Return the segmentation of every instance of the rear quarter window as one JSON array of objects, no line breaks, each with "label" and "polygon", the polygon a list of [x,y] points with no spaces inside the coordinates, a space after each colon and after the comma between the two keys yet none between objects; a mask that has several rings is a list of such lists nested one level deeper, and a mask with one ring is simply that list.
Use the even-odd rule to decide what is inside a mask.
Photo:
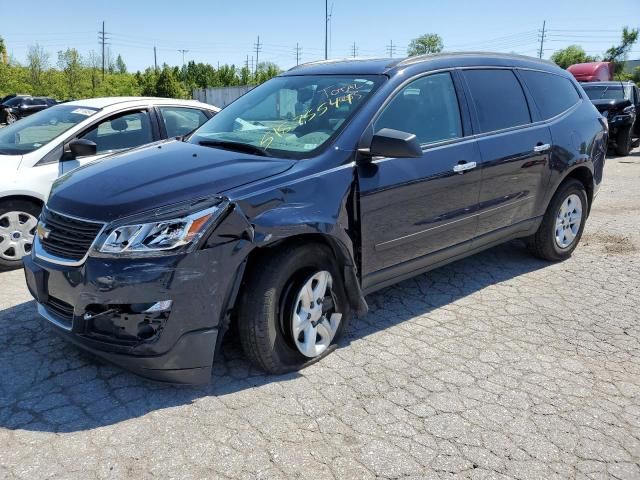
[{"label": "rear quarter window", "polygon": [[506,69],[475,69],[465,71],[464,75],[470,91],[478,120],[480,132],[485,133],[523,125],[531,123],[531,119],[528,104],[520,83],[513,71]]},{"label": "rear quarter window", "polygon": [[520,72],[542,116],[545,120],[553,117],[567,110],[580,101],[580,97],[576,89],[570,80],[558,75],[536,71],[522,70]]}]

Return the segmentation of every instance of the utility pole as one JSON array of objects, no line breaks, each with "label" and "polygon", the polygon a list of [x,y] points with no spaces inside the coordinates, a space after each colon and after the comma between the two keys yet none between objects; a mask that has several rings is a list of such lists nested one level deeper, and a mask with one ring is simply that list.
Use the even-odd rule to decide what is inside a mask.
[{"label": "utility pole", "polygon": [[254,69],[254,58],[255,57],[251,56],[251,66],[250,70],[253,71]]},{"label": "utility pole", "polygon": [[249,55],[246,56],[245,66],[246,70],[249,70]]},{"label": "utility pole", "polygon": [[155,45],[154,48],[154,70],[156,73],[158,69],[157,62],[157,50]]},{"label": "utility pole", "polygon": [[329,20],[328,9],[328,0],[325,0],[325,60],[329,59],[328,58],[328,24]]},{"label": "utility pole", "polygon": [[257,43],[253,46],[255,46],[256,55],[255,72],[257,75],[257,71],[259,62],[259,54],[262,48],[262,46],[260,42],[260,36],[258,35],[257,39]]},{"label": "utility pole", "polygon": [[390,44],[388,45],[387,46],[387,53],[391,59],[394,56],[395,50],[397,47],[393,45],[393,40],[390,40]]},{"label": "utility pole", "polygon": [[357,56],[357,53],[358,49],[356,45],[356,44],[355,40],[352,46],[352,56],[355,57]]},{"label": "utility pole", "polygon": [[177,49],[179,50],[177,51],[182,53],[182,59],[183,69],[185,66],[185,54],[189,52],[189,50],[183,49]]},{"label": "utility pole", "polygon": [[107,32],[105,32],[105,23],[103,20],[102,25],[102,30],[98,32],[98,39],[101,44],[102,56],[102,78],[104,81],[105,75],[105,46],[108,45],[107,40],[109,40],[108,35],[111,35]]},{"label": "utility pole", "polygon": [[296,65],[300,65],[299,64],[301,53],[302,47],[299,46],[299,43],[296,43],[296,47],[295,51],[296,55]]},{"label": "utility pole", "polygon": [[546,21],[545,19],[543,22],[543,26],[541,32],[540,39],[540,43],[539,58],[542,59],[543,53],[543,49],[545,37]]}]

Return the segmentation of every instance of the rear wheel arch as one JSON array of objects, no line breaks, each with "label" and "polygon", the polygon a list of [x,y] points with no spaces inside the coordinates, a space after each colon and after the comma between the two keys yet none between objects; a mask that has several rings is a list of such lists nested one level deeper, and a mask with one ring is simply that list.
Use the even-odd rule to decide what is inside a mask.
[{"label": "rear wheel arch", "polygon": [[576,179],[582,183],[586,191],[588,203],[587,210],[588,214],[590,211],[594,194],[594,177],[592,172],[587,166],[579,166],[568,173],[560,183],[554,192],[554,194],[570,179]]}]

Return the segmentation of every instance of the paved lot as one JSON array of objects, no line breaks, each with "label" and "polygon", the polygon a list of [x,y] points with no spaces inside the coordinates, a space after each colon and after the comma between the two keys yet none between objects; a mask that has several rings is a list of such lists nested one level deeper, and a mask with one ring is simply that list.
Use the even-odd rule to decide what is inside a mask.
[{"label": "paved lot", "polygon": [[227,342],[210,387],[196,389],[160,386],[96,361],[56,338],[36,315],[20,272],[0,273],[0,478],[301,478],[581,478],[640,479],[640,177],[640,153],[607,162],[606,179],[579,249],[570,260],[553,266],[531,258],[518,242],[503,246],[369,296],[372,313],[353,324],[342,347],[325,360],[297,374],[269,377],[249,368],[234,342]]}]

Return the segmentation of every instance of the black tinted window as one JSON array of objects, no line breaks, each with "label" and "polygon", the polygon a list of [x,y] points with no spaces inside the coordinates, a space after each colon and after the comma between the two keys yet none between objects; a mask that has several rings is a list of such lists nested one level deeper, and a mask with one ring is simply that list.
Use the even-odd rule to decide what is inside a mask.
[{"label": "black tinted window", "polygon": [[477,114],[481,132],[488,132],[526,124],[532,122],[525,96],[521,86],[515,74],[510,70],[469,70],[464,72],[470,90]]},{"label": "black tinted window", "polygon": [[441,73],[423,77],[409,84],[399,92],[387,106],[376,122],[374,127],[376,131],[385,128],[389,128],[415,134],[419,142],[423,144],[461,137],[462,131],[459,107],[453,82],[450,73]]},{"label": "black tinted window", "polygon": [[544,120],[558,115],[577,103],[580,99],[579,95],[570,80],[557,75],[534,71],[522,70],[521,73],[527,86],[539,109]]}]

